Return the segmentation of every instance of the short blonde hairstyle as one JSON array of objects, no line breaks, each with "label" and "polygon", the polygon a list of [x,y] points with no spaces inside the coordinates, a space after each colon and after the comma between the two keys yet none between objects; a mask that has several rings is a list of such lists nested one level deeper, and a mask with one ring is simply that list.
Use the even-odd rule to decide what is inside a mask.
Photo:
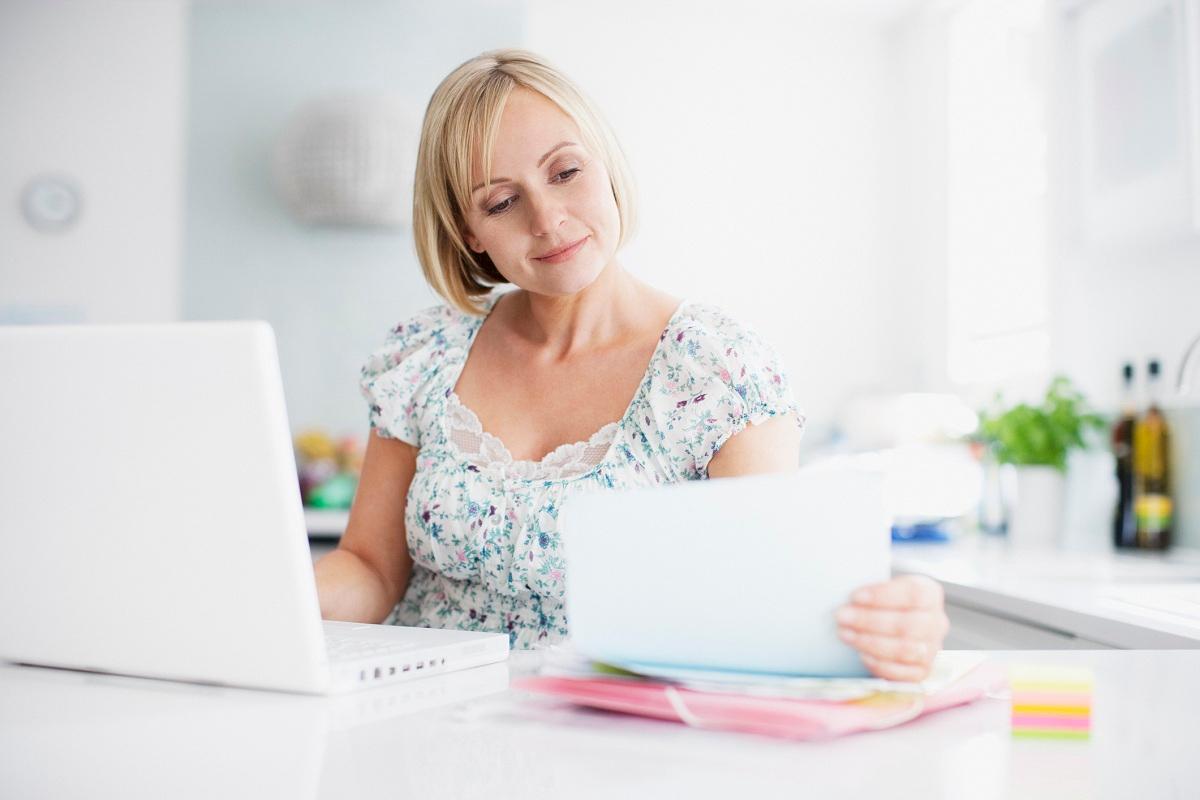
[{"label": "short blonde hairstyle", "polygon": [[464,241],[465,211],[470,201],[471,166],[480,155],[485,177],[491,174],[494,142],[505,103],[514,88],[521,87],[540,93],[566,113],[578,127],[586,147],[603,161],[609,174],[620,222],[619,247],[631,238],[635,220],[634,189],[631,173],[614,134],[586,96],[563,74],[536,54],[515,48],[488,51],[460,65],[443,80],[432,95],[424,117],[415,172],[413,210],[413,232],[417,254],[426,280],[451,306],[476,316],[485,313],[479,299],[488,294],[495,285],[507,283],[486,253],[474,254]]}]

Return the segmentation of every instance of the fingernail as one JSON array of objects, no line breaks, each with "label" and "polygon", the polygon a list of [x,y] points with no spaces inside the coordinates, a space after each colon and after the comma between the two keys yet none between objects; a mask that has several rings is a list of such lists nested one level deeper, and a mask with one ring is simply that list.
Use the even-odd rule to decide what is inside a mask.
[{"label": "fingernail", "polygon": [[841,628],[838,632],[839,637],[848,642],[856,640],[856,635],[854,631],[845,628]]},{"label": "fingernail", "polygon": [[852,596],[852,601],[859,603],[868,603],[871,599],[871,593],[867,590],[861,589],[854,592]]},{"label": "fingernail", "polygon": [[848,624],[852,623],[857,619],[858,615],[853,609],[842,607],[836,613],[835,617],[837,621],[844,624]]}]

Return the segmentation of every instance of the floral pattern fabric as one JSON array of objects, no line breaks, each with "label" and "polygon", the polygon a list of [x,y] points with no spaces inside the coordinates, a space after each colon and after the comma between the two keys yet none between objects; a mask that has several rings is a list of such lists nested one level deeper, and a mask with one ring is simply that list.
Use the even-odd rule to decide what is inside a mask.
[{"label": "floral pattern fabric", "polygon": [[508,633],[514,649],[556,643],[569,635],[563,595],[567,578],[557,521],[564,502],[575,492],[597,488],[620,489],[707,478],[708,463],[724,442],[750,424],[793,411],[802,430],[804,423],[776,354],[753,332],[712,306],[684,302],[678,307],[662,334],[637,390],[622,418],[603,427],[586,441],[562,445],[539,461],[515,461],[498,438],[487,433],[453,390],[483,319],[443,306],[426,309],[395,327],[362,367],[361,389],[370,406],[370,425],[379,435],[398,439],[418,447],[415,471],[406,500],[405,531],[414,566],[407,592],[386,621],[395,624]]}]

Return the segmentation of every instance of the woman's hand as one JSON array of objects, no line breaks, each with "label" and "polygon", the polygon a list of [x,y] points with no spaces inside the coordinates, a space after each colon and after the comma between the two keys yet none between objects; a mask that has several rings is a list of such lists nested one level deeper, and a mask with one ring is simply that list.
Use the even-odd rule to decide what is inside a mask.
[{"label": "woman's hand", "polygon": [[944,595],[940,584],[926,576],[904,575],[883,583],[866,586],[855,591],[851,598],[852,602],[838,609],[835,616],[839,625],[838,634],[843,641],[858,650],[865,664],[875,676],[891,680],[915,682],[925,679],[929,675],[933,661],[949,628],[949,622],[944,610]]}]

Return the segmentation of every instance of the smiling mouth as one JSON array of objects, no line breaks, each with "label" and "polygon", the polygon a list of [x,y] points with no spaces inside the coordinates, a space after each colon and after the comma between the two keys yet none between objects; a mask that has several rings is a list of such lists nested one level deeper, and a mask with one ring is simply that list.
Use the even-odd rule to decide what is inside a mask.
[{"label": "smiling mouth", "polygon": [[554,262],[560,261],[570,257],[585,243],[588,237],[586,236],[579,240],[558,250],[539,257],[535,257],[535,260]]}]

